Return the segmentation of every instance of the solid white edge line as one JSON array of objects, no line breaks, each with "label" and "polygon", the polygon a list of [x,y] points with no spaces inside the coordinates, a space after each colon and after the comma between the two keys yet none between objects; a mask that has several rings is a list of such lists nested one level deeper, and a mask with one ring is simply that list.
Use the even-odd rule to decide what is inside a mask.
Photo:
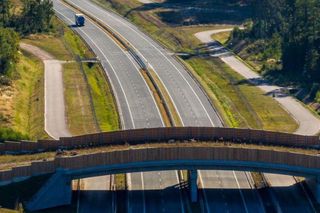
[{"label": "solid white edge line", "polygon": [[[182,197],[181,189],[179,187],[179,193],[180,197],[179,195],[181,209],[181,213],[184,213],[185,212],[184,208],[184,204],[182,203],[184,203]],[[178,170],[175,170],[175,172],[178,184],[180,185],[179,177],[178,172]]]},{"label": "solid white edge line", "polygon": [[[204,204],[205,202],[206,209],[208,213],[211,213],[210,207],[209,206],[207,197],[206,190],[203,190],[204,200]],[[205,187],[203,181],[201,173],[201,170],[198,170],[198,173],[200,185],[201,186],[204,188]]]},{"label": "solid white edge line", "polygon": [[235,171],[231,171],[233,172],[233,175],[236,181],[239,192],[241,196],[242,201],[244,205],[245,211],[247,213],[249,213],[248,210],[245,199],[244,200],[244,196],[240,185],[236,176]]},{"label": "solid white edge line", "polygon": [[[212,126],[215,126],[207,111],[204,106],[202,102],[189,83],[176,66],[157,48],[149,41],[146,39],[138,32],[130,26],[128,25],[126,25],[119,20],[115,18],[101,8],[93,4],[92,5],[101,11],[105,12],[109,16],[110,16],[123,25],[128,27],[132,30],[136,32],[139,36],[150,44],[162,55],[163,55],[178,72],[181,76],[187,83],[190,88],[197,98],[205,112]],[[173,100],[167,88],[160,77],[159,76],[155,69],[154,70],[155,72],[161,82],[164,86],[171,99],[172,100]],[[244,200],[242,192],[240,188],[239,189],[243,203],[244,201],[245,211],[248,213],[247,206],[246,208],[246,203]],[[174,101],[172,101],[174,105],[182,123],[183,123],[183,121],[180,114],[178,109],[177,108]],[[205,204],[208,210],[209,208],[208,203],[205,192],[204,191],[204,196],[206,201]],[[93,15],[94,15],[96,19],[103,22],[104,24],[104,22],[93,14],[82,8],[80,8]],[[200,169],[199,172],[199,178],[202,183],[203,183],[202,180]],[[235,176],[238,187],[240,187],[240,186],[236,177]],[[140,52],[138,51],[141,56],[146,60]],[[112,29],[114,29],[113,28],[106,24],[106,25]],[[76,5],[72,2],[72,4]],[[184,123],[183,126],[185,126]]]},{"label": "solid white edge line", "polygon": [[[157,47],[148,40],[139,32],[134,29],[130,26],[123,23],[121,19],[120,21],[119,19],[114,17],[101,8],[93,4],[91,4],[95,7],[106,14],[108,14],[108,16],[113,18],[115,20],[120,23],[124,26],[129,28],[132,30],[140,37],[148,43],[165,58],[178,72],[183,79],[188,85],[191,90],[196,97],[206,114],[212,126],[215,126],[208,112],[204,106],[198,95],[194,90],[188,81],[182,74],[180,70],[175,66],[171,60],[169,60],[167,56],[162,53]],[[104,23],[103,21],[90,12],[88,12],[92,15],[96,17],[95,18]],[[106,25],[122,36],[117,30],[115,30],[107,24],[104,25]],[[130,42],[125,39],[128,43],[129,43],[134,47]],[[84,2],[89,5],[89,3],[85,1]],[[82,8],[84,10],[87,12],[89,11]],[[136,51],[138,51],[140,55],[142,55],[138,50]],[[157,73],[157,72],[155,69],[154,71]],[[158,78],[162,81],[160,77]],[[74,3],[73,3],[74,5],[76,4]]]},{"label": "solid white edge line", "polygon": [[[119,83],[121,89],[124,95],[128,109],[130,116],[131,121],[133,126],[133,128],[135,128],[135,124],[134,123],[132,114],[129,103],[128,102],[127,97],[125,93],[121,83],[120,82],[119,78],[114,69],[112,65],[106,56],[103,52],[93,40],[80,28],[79,29],[83,34],[87,36],[87,37],[96,47],[105,58],[108,63],[109,64],[117,79]],[[57,10],[55,11],[64,17],[64,18],[68,20],[72,23],[73,23],[70,19],[58,11]],[[95,26],[91,21],[90,20],[91,24],[93,24]],[[103,32],[104,34],[106,33],[104,32]],[[100,27],[99,29],[101,30]]]},{"label": "solid white edge line", "polygon": [[[118,35],[133,47],[136,52],[145,60],[154,71],[156,75],[160,81],[161,83],[164,87],[171,100],[172,104],[173,104],[176,111],[180,118],[180,120],[183,126],[186,126],[181,118],[181,114],[176,105],[172,97],[163,81],[155,70],[152,66],[152,65],[148,63],[147,59],[142,55],[140,51],[133,46],[130,42],[115,30],[109,25],[99,18],[97,17],[89,11],[85,9],[81,8],[81,10],[83,10],[88,13],[92,15],[98,20],[108,27],[109,28],[110,28],[114,31],[118,33]],[[75,6],[79,8],[80,7],[71,1],[67,1],[69,2]],[[100,10],[106,12],[97,6],[93,4],[96,7],[100,9]],[[107,15],[113,17],[107,13],[106,13]],[[87,3],[89,6],[88,2],[84,2]],[[117,21],[119,22],[118,19]],[[124,25],[123,22],[122,24]]]}]

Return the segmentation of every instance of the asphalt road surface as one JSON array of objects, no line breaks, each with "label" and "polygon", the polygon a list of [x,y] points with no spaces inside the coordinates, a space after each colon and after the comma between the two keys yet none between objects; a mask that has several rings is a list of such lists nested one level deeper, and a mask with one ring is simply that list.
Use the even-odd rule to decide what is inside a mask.
[{"label": "asphalt road surface", "polygon": [[95,212],[114,213],[115,208],[114,195],[111,190],[111,183],[112,177],[108,175],[109,176],[103,176],[90,178],[82,179],[80,184],[81,186],[81,191],[79,200],[78,205],[78,212],[81,213]]},{"label": "asphalt road surface", "polygon": [[272,196],[276,197],[275,201],[275,205],[278,212],[283,213],[289,212],[298,213],[304,212],[305,213],[316,213],[312,203],[304,191],[303,186],[296,182],[295,178],[291,176],[265,173],[264,175],[267,181],[273,187],[270,188]]},{"label": "asphalt road surface", "polygon": [[163,126],[163,122],[159,110],[151,93],[138,68],[137,64],[130,55],[118,46],[104,31],[88,20],[87,21],[85,26],[81,27],[77,27],[73,26],[74,22],[74,16],[75,12],[61,3],[60,1],[54,1],[54,8],[59,18],[71,26],[91,47],[99,59],[111,82],[111,85],[116,95],[117,103],[119,106],[123,129],[125,129],[159,127]]},{"label": "asphalt road surface", "polygon": [[[154,70],[165,87],[173,102],[184,126],[222,126],[220,119],[204,93],[181,64],[177,60],[173,58],[171,53],[163,48],[133,25],[121,17],[111,12],[102,9],[89,1],[79,0],[68,0],[72,3],[108,26],[121,35],[136,48],[140,55],[150,67]],[[156,173],[150,173],[153,175],[149,178],[141,177],[141,175],[130,175],[131,184],[135,183],[136,187],[141,190],[147,185],[153,185],[159,183],[158,179],[163,179],[162,177],[158,177]],[[220,179],[226,179],[223,177],[229,177],[226,187],[233,183],[232,187],[237,185],[237,181],[241,181],[240,186],[248,184],[248,179],[237,178],[238,174],[228,171],[219,171]],[[256,212],[258,202],[256,205],[246,204],[241,205],[251,198],[242,199],[240,195],[247,196],[243,193],[239,193],[234,200],[228,202],[238,203],[238,211],[246,206],[247,208],[246,212]],[[214,173],[214,171],[205,171],[199,173],[202,178],[205,186],[209,188],[214,187],[215,177],[212,177],[211,172]],[[217,203],[213,197],[205,191],[207,206],[218,205],[220,209],[225,209],[226,212],[232,210],[223,203]],[[137,206],[131,203],[137,202],[137,197],[133,200],[129,200],[129,206]],[[147,198],[143,199],[143,195],[138,195],[141,199],[140,203],[146,203]],[[161,211],[162,208],[158,208],[158,206],[153,206],[154,211]],[[253,191],[253,199],[258,199],[257,193]],[[171,179],[173,179],[175,174],[171,172]],[[263,206],[259,206],[261,210]],[[157,204],[161,206],[159,202]]]},{"label": "asphalt road surface", "polygon": [[[147,85],[142,76],[135,61],[131,57],[128,52],[123,50],[101,29],[88,20],[87,21],[85,26],[81,27],[73,27],[74,17],[75,12],[61,3],[60,1],[54,1],[54,8],[58,17],[73,28],[88,44],[93,50],[99,59],[110,80],[112,88],[115,94],[119,108],[121,120],[124,129],[160,127],[164,126],[161,116],[150,90]],[[79,211],[86,212],[101,212],[113,205],[112,204],[111,200],[106,199],[105,194],[95,190],[95,186],[100,186],[106,190],[104,182],[108,177],[104,175],[105,179],[100,177],[82,180],[87,187],[86,190],[81,192],[81,202]],[[96,211],[89,206],[98,205],[99,207]],[[91,195],[95,197],[95,199],[91,199]]]},{"label": "asphalt road surface", "polygon": [[63,83],[62,73],[63,69],[63,61],[56,60],[53,56],[41,49],[35,46],[23,43],[19,46],[23,49],[31,53],[42,60],[44,64],[44,71],[45,103],[45,116],[44,114],[45,122],[45,130],[48,134],[48,135],[54,139],[59,139],[59,137],[67,137],[71,136],[71,135],[68,129],[65,114],[64,90]]}]

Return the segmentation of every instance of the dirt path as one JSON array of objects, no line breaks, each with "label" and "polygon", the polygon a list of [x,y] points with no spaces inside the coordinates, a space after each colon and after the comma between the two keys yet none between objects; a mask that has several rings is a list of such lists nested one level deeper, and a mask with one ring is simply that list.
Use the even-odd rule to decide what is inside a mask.
[{"label": "dirt path", "polygon": [[146,4],[155,3],[153,1],[149,0],[140,0],[138,1],[144,4]]},{"label": "dirt path", "polygon": [[268,82],[255,72],[253,71],[241,61],[233,54],[220,45],[219,43],[214,41],[211,37],[212,34],[229,31],[233,30],[229,28],[227,29],[214,30],[199,32],[194,34],[200,41],[206,44],[214,43],[215,48],[220,48],[222,53],[223,54],[217,55],[222,61],[228,65],[235,71],[250,81],[262,90],[267,94],[272,95],[275,100],[278,101],[285,110],[292,115],[292,117],[298,122],[299,126],[295,133],[305,135],[314,135],[318,133],[320,129],[320,122],[319,118],[314,115],[299,102],[296,99],[281,92],[284,88],[277,86],[273,85]]},{"label": "dirt path", "polygon": [[45,79],[45,116],[45,130],[51,138],[57,139],[60,137],[66,137],[71,136],[67,126],[65,115],[64,89],[63,84],[62,70],[63,70],[62,66],[64,62],[62,61],[55,60],[53,56],[39,48],[38,47],[23,43],[21,43],[20,46],[25,51],[29,52],[42,60],[44,64],[45,69],[44,73]]}]

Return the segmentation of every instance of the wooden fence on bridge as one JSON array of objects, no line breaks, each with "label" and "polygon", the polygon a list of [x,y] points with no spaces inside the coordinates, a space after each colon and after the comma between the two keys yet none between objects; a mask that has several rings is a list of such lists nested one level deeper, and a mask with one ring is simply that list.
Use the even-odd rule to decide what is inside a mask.
[{"label": "wooden fence on bridge", "polygon": [[319,146],[319,136],[305,136],[286,133],[275,132],[259,130],[212,127],[170,127],[168,128],[160,128],[142,129],[126,130],[110,132],[91,134],[65,138],[60,138],[60,140],[40,140],[37,142],[29,142],[25,141],[19,142],[10,142],[0,143],[0,153],[13,152],[30,152],[56,150],[61,147],[68,149],[93,146],[110,145],[120,145],[127,144],[131,145],[156,142],[179,141],[187,140],[210,141],[219,141],[260,144],[267,145],[269,144],[283,146],[304,147]]},{"label": "wooden fence on bridge", "polygon": [[[29,165],[20,166],[9,170],[0,171],[0,183],[8,181],[9,182],[15,178],[26,177],[43,174],[52,173],[56,171],[56,169],[60,168],[72,170],[81,169],[105,165],[116,165],[129,163],[154,161],[187,160],[213,160],[234,161],[266,163],[277,164],[281,164],[280,168],[286,168],[282,166],[296,166],[302,168],[319,170],[320,175],[320,158],[318,155],[314,155],[303,153],[296,153],[285,151],[278,151],[270,149],[260,149],[236,147],[224,146],[217,146],[195,145],[192,143],[187,143],[182,145],[171,144],[163,145],[151,145],[147,147],[143,147],[132,149],[126,146],[122,149],[90,154],[74,156],[60,156],[48,161],[33,162]],[[234,164],[235,167],[240,165]]]}]

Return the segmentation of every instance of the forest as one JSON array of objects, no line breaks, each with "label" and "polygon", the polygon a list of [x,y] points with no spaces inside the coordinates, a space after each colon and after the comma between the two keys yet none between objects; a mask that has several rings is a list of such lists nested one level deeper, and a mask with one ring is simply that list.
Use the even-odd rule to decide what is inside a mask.
[{"label": "forest", "polygon": [[234,42],[244,39],[248,40],[252,42],[258,40],[264,40],[266,45],[263,49],[268,51],[270,56],[274,55],[280,62],[281,66],[271,67],[271,69],[278,69],[287,75],[294,76],[298,79],[307,82],[320,83],[320,0],[252,0],[246,2],[253,7],[252,19],[247,22],[245,32],[235,28],[231,40]]},{"label": "forest", "polygon": [[7,84],[8,80],[5,76],[9,76],[14,70],[15,64],[18,59],[19,41],[19,37],[24,36],[35,33],[45,32],[50,30],[51,26],[51,20],[54,14],[52,3],[50,0],[25,0],[21,1],[21,8],[15,8],[10,0],[1,0],[0,3],[0,84]]}]

